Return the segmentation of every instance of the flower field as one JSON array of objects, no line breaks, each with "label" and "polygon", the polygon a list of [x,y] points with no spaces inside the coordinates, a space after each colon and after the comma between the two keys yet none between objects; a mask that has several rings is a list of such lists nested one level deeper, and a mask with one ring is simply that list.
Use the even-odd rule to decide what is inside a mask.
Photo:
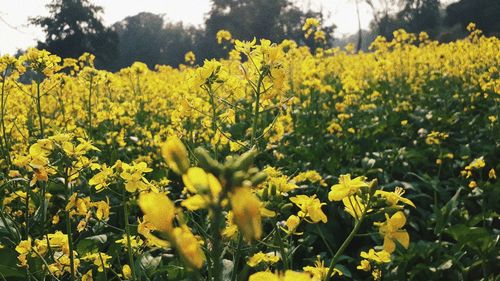
[{"label": "flower field", "polygon": [[499,169],[500,39],[484,36],[470,24],[468,38],[445,44],[430,41],[425,33],[415,35],[399,29],[391,42],[380,37],[372,44],[370,53],[355,53],[351,45],[344,49],[321,49],[322,34],[311,19],[304,28],[317,42],[317,50],[297,46],[292,40],[274,44],[267,40],[235,41],[228,32],[221,32],[217,40],[232,50],[226,59],[206,61],[197,66],[195,53],[186,53],[186,63],[176,68],[160,65],[152,71],[140,62],[114,73],[95,69],[91,53],[76,59],[60,58],[42,50],[30,49],[20,57],[0,56],[0,184],[1,188],[0,233],[0,275],[3,280],[287,280],[496,280],[498,276],[500,225],[500,188],[496,173]]}]

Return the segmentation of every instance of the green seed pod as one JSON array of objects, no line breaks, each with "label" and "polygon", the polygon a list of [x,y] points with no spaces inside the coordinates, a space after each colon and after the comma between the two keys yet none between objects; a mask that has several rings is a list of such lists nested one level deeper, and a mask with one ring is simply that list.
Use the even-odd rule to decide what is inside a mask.
[{"label": "green seed pod", "polygon": [[293,204],[292,203],[288,203],[283,205],[280,207],[280,209],[283,213],[287,213],[291,211],[290,210],[293,208]]},{"label": "green seed pod", "polygon": [[255,175],[256,174],[260,171],[259,170],[257,167],[251,167],[250,170],[249,168],[247,173],[251,176]]},{"label": "green seed pod", "polygon": [[230,167],[232,169],[235,171],[247,171],[253,163],[254,160],[257,153],[257,151],[255,150],[251,150],[243,154],[234,161]]},{"label": "green seed pod", "polygon": [[232,185],[236,187],[241,186],[246,177],[246,174],[244,172],[240,171],[237,171],[233,173],[232,178]]},{"label": "green seed pod", "polygon": [[277,192],[277,188],[276,185],[272,184],[271,187],[271,194],[272,196],[276,196]]},{"label": "green seed pod", "polygon": [[205,170],[217,175],[222,171],[222,165],[212,158],[208,152],[208,151],[201,147],[199,147],[194,150],[194,153],[199,161],[199,166]]},{"label": "green seed pod", "polygon": [[265,189],[264,187],[261,198],[263,201],[267,201],[269,198],[269,192],[267,186]]},{"label": "green seed pod", "polygon": [[263,172],[258,172],[260,173],[255,174],[251,179],[253,186],[256,186],[265,181],[267,177],[267,174]]}]

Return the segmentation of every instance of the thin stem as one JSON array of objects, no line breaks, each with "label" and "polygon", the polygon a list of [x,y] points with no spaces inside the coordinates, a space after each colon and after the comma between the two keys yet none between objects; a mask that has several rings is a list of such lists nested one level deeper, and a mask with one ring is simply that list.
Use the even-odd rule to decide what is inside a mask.
[{"label": "thin stem", "polygon": [[92,134],[92,107],[91,102],[92,92],[93,78],[93,74],[90,74],[89,92],[88,99],[88,123],[88,131],[90,137]]},{"label": "thin stem", "polygon": [[6,73],[4,73],[3,78],[1,91],[0,112],[0,122],[2,133],[2,140],[0,143],[2,147],[4,154],[5,159],[6,159],[9,166],[10,168],[10,149],[6,135],[5,120],[5,112],[6,106],[5,108],[6,102],[5,91],[6,77]]},{"label": "thin stem", "polygon": [[42,185],[41,189],[41,200],[42,218],[42,228],[45,228],[46,218],[46,197],[45,199],[46,193],[46,184],[45,182],[40,184]]},{"label": "thin stem", "polygon": [[333,251],[322,231],[318,224],[316,224],[317,229],[320,236],[323,242],[326,246],[330,254],[331,255],[333,256],[334,255]]},{"label": "thin stem", "polygon": [[[75,280],[75,269],[74,258],[73,247],[72,226],[71,222],[70,211],[66,209],[66,228],[68,239],[69,252],[70,260],[70,280],[73,281]],[[66,205],[67,205],[71,196],[72,191],[69,182],[68,183],[69,179],[68,172],[69,174],[69,169],[65,168],[65,182],[67,190],[67,192]]]},{"label": "thin stem", "polygon": [[30,224],[29,219],[30,221],[29,210],[30,191],[30,187],[29,184],[26,184],[26,192],[25,209],[25,214],[26,232],[26,240],[29,236],[30,230]]},{"label": "thin stem", "polygon": [[219,206],[213,206],[212,208],[214,216],[211,227],[212,237],[212,247],[213,245],[212,254],[213,280],[216,281],[222,281],[222,253],[223,249],[221,233],[221,225],[223,221],[223,217],[222,210]]},{"label": "thin stem", "polygon": [[40,131],[40,136],[43,140],[44,136],[44,129],[42,116],[41,101],[40,83],[41,82],[37,81],[37,94],[36,99],[39,123]]},{"label": "thin stem", "polygon": [[[333,271],[334,267],[336,263],[340,257],[344,252],[352,240],[356,235],[360,228],[366,216],[367,212],[368,209],[369,211],[371,201],[373,197],[371,193],[369,197],[369,198],[364,210],[363,211],[360,218],[356,223],[350,234],[348,236],[344,241],[340,248],[337,251],[331,261],[328,272],[325,277],[325,281],[329,280],[330,277]],[[374,181],[370,184],[370,189],[371,189],[373,193],[378,182]]]},{"label": "thin stem", "polygon": [[255,140],[258,123],[260,106],[260,90],[264,76],[261,72],[259,78],[256,89],[255,90],[255,98],[254,113],[252,125],[251,146],[255,145]]},{"label": "thin stem", "polygon": [[[215,102],[215,98],[214,96],[215,94],[211,86],[211,84],[207,84],[207,91],[209,95],[210,99],[211,109],[212,113],[211,120],[212,125],[213,138],[214,140],[217,132],[217,110],[216,112],[217,107]],[[216,143],[214,149],[214,155],[216,161],[218,158],[218,143]]]},{"label": "thin stem", "polygon": [[238,264],[240,259],[241,253],[241,246],[243,239],[242,240],[242,235],[240,232],[238,235],[238,239],[235,257],[234,260],[233,269],[231,279],[231,281],[236,281]]},{"label": "thin stem", "polygon": [[126,232],[127,245],[128,257],[130,266],[132,273],[132,280],[137,280],[135,266],[132,249],[131,242],[129,224],[128,219],[129,215],[128,204],[124,196],[123,202],[124,214],[125,234]]},{"label": "thin stem", "polygon": [[280,234],[277,224],[274,224],[275,231],[280,251],[284,265],[285,269],[288,269],[288,256],[286,252],[285,251],[285,247],[283,243],[283,239]]},{"label": "thin stem", "polygon": [[0,211],[0,217],[2,221],[2,222],[9,233],[12,239],[15,239],[16,237],[13,232],[5,217],[4,212],[3,205],[2,208]]}]

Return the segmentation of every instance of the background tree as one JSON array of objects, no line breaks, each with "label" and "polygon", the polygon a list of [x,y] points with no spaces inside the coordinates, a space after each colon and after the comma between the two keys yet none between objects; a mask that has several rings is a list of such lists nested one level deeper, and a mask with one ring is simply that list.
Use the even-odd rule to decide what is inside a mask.
[{"label": "background tree", "polygon": [[[309,17],[323,18],[322,13],[309,11],[305,12],[293,4],[288,0],[276,0],[272,1],[266,0],[212,0],[212,8],[205,22],[206,29],[202,44],[206,51],[207,57],[223,57],[226,51],[216,44],[215,37],[217,32],[222,29],[230,31],[234,38],[242,40],[250,40],[254,37],[258,39],[263,38],[269,39],[274,42],[279,42],[285,39],[291,39],[296,41],[300,44],[312,43],[304,40],[304,34],[301,28],[306,18]],[[327,42],[332,41],[332,36],[335,25],[323,27],[327,37]]]},{"label": "background tree", "polygon": [[450,4],[446,9],[446,15],[445,22],[448,26],[459,25],[461,30],[465,30],[465,27],[471,22],[476,23],[477,27],[487,35],[500,36],[500,1],[496,0],[463,0]]},{"label": "background tree", "polygon": [[180,23],[165,23],[163,16],[155,14],[143,12],[134,16],[128,17],[121,21],[114,24],[113,28],[118,35],[119,40],[118,53],[118,57],[113,64],[113,69],[118,69],[129,66],[136,61],[140,61],[145,63],[151,68],[158,64],[166,64],[176,66],[184,61],[184,54],[193,49],[196,37],[199,31],[193,27],[185,27]]},{"label": "background tree", "polygon": [[[438,35],[441,22],[440,7],[440,0],[401,0],[397,1],[385,0],[379,0],[377,4],[383,4],[378,7],[386,7],[379,10],[375,8],[375,1],[365,1],[374,9],[374,20],[372,23],[372,28],[374,28],[378,34],[392,39],[392,33],[394,30],[402,28],[409,32],[416,33],[424,31],[434,38]],[[391,12],[390,4],[396,4],[400,11],[395,12]]]},{"label": "background tree", "polygon": [[62,57],[71,57],[75,58],[86,52],[93,53],[96,57],[96,65],[104,67],[113,60],[116,53],[117,41],[117,36],[110,28],[106,28],[102,23],[99,14],[104,10],[100,7],[92,4],[87,0],[54,0],[47,5],[50,15],[47,17],[38,17],[30,19],[30,23],[41,26],[45,33],[45,42],[38,41],[38,48],[47,50]]}]

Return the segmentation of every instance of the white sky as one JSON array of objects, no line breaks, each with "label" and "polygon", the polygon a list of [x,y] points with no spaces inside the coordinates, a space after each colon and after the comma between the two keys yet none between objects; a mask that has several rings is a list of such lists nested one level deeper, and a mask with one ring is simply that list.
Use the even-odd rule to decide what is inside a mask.
[{"label": "white sky", "polygon": [[[110,25],[128,16],[135,15],[141,12],[150,12],[160,14],[165,14],[167,20],[174,21],[182,21],[187,24],[202,25],[204,21],[205,15],[210,11],[210,0],[92,0],[91,2],[104,8],[103,20],[106,25]],[[37,40],[43,39],[43,33],[41,29],[35,26],[28,25],[28,18],[43,15],[49,15],[45,5],[51,2],[50,0],[0,0],[0,54],[13,53],[19,48],[24,48],[35,45]],[[303,7],[309,7],[317,11],[322,10],[327,19],[327,23],[335,23],[337,27],[335,36],[339,36],[356,32],[358,27],[354,3],[355,0],[295,0],[294,2]],[[366,4],[360,4],[362,27],[367,28],[371,19],[371,10]]]}]

